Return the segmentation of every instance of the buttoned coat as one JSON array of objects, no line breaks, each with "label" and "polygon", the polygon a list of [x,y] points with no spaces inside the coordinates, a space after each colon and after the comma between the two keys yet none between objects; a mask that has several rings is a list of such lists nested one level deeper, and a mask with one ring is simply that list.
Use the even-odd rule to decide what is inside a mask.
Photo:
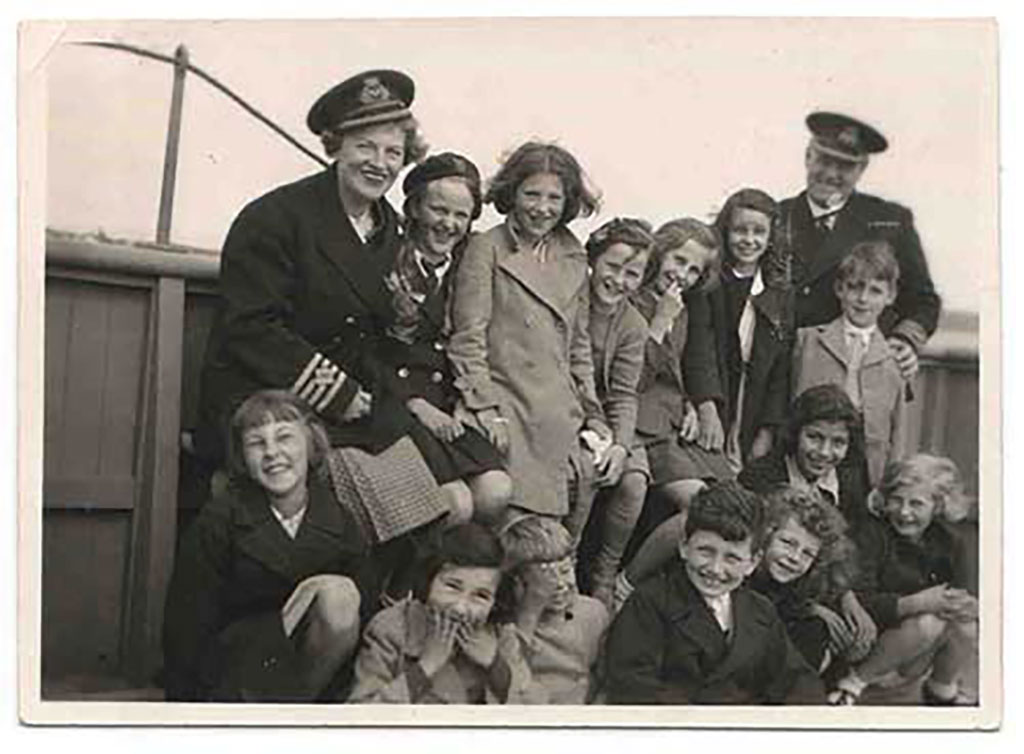
[{"label": "buttoned coat", "polygon": [[362,618],[368,618],[376,604],[385,572],[382,558],[372,552],[351,515],[336,502],[325,479],[310,473],[308,506],[295,538],[291,539],[273,513],[265,492],[249,480],[232,484],[226,493],[205,505],[181,542],[167,596],[163,636],[167,693],[170,700],[276,701],[309,701],[306,690],[297,687],[299,658],[284,630],[280,611],[298,583],[318,573],[349,576],[360,590]]},{"label": "buttoned coat", "polygon": [[933,284],[911,211],[901,205],[855,191],[837,215],[833,229],[827,233],[815,227],[805,191],[780,203],[781,231],[786,234],[793,253],[792,264],[793,283],[796,293],[796,323],[799,328],[827,323],[841,313],[834,291],[836,274],[841,261],[858,242],[872,240],[886,240],[891,244],[899,265],[900,275],[897,299],[880,316],[879,325],[885,335],[902,337],[919,351],[936,329],[941,303]]},{"label": "buttoned coat", "polygon": [[607,684],[609,704],[824,704],[824,690],[820,680],[792,644],[770,600],[742,586],[730,593],[732,612],[732,633],[727,638],[699,592],[692,586],[681,560],[675,558],[664,570],[640,584],[612,623],[607,642],[608,673]]},{"label": "buttoned coat", "polygon": [[540,264],[530,251],[519,251],[506,223],[471,238],[457,272],[452,308],[453,332],[447,348],[462,401],[471,412],[496,407],[507,421],[509,437],[508,470],[515,486],[514,504],[539,513],[564,517],[568,512],[568,486],[574,464],[580,464],[578,435],[586,417],[604,418],[596,397],[589,330],[589,292],[586,255],[581,245],[566,227],[556,228],[547,240],[547,260]]},{"label": "buttoned coat", "polygon": [[[905,418],[905,383],[884,336],[875,328],[860,367],[861,410],[864,418],[865,448],[869,480],[872,486],[879,484],[886,463],[899,457],[902,453]],[[848,373],[849,351],[844,329],[844,319],[840,317],[828,324],[799,330],[793,352],[793,396],[797,396],[810,387],[827,384],[845,388]]]},{"label": "buttoned coat", "polygon": [[648,336],[647,322],[629,301],[622,301],[612,314],[600,348],[594,343],[594,365],[598,395],[616,443],[628,449],[633,443],[637,420],[638,402],[637,388],[644,363],[645,346]]},{"label": "buttoned coat", "polygon": [[[742,457],[748,458],[756,432],[763,427],[778,429],[785,424],[788,408],[791,353],[794,335],[790,320],[791,291],[768,288],[749,298],[755,314],[755,321],[749,361],[744,365],[740,356],[739,336],[727,317],[724,287],[719,286],[708,293],[717,349],[718,373],[726,406],[722,419],[727,431],[735,420],[739,407],[737,403],[740,380],[744,370],[746,374],[739,438]],[[780,440],[780,432],[775,432],[775,442]]]},{"label": "buttoned coat", "polygon": [[399,220],[385,199],[372,206],[379,228],[364,244],[347,217],[338,195],[336,167],[332,167],[276,189],[246,205],[231,226],[222,251],[219,285],[219,311],[207,346],[201,378],[200,419],[196,445],[202,454],[218,461],[223,458],[228,420],[237,406],[251,393],[266,388],[291,389],[308,401],[326,423],[333,445],[366,443],[366,427],[359,423],[343,426],[339,419],[361,383],[370,390],[376,376],[364,357],[366,339],[384,330],[392,316],[384,278],[393,265],[399,244]]}]

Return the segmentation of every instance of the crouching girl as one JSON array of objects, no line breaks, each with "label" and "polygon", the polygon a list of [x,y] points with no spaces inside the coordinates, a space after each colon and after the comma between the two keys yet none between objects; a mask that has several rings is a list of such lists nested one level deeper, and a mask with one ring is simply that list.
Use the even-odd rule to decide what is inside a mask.
[{"label": "crouching girl", "polygon": [[500,543],[490,530],[471,522],[445,531],[421,568],[422,580],[411,596],[381,611],[367,626],[356,662],[354,685],[348,701],[353,702],[421,704],[472,704],[521,702],[529,678],[512,625],[500,626],[497,621],[508,601],[503,581],[503,551]]},{"label": "crouching girl", "polygon": [[328,445],[324,428],[299,399],[284,391],[260,391],[243,402],[232,419],[229,449],[232,479],[225,493],[205,505],[181,545],[167,597],[164,632],[166,690],[168,701],[313,701],[323,694],[357,645],[361,612],[375,604],[381,573],[377,561],[355,520],[338,504],[320,470]]},{"label": "crouching girl", "polygon": [[862,568],[861,600],[884,629],[869,656],[839,681],[829,700],[836,704],[855,704],[865,689],[874,684],[885,686],[920,677],[930,670],[922,691],[925,704],[944,705],[976,703],[978,635],[978,608],[976,574],[976,555],[968,537],[949,525],[966,517],[967,507],[957,469],[951,460],[920,453],[908,459],[888,464],[879,488],[868,502],[880,518],[868,521],[856,533]]}]

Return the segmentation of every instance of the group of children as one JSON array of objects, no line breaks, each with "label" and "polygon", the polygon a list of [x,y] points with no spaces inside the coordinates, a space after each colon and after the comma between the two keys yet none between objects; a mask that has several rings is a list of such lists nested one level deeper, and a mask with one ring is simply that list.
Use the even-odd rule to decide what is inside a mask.
[{"label": "group of children", "polygon": [[[207,504],[182,546],[168,598],[165,638],[169,699],[320,699],[397,703],[853,704],[875,689],[924,678],[924,701],[937,704],[977,703],[977,607],[974,554],[954,523],[967,515],[962,487],[952,462],[927,455],[899,458],[906,385],[876,321],[898,292],[899,265],[885,241],[857,244],[841,263],[835,289],[843,314],[829,325],[795,328],[786,251],[778,233],[775,202],[764,192],[747,188],[730,197],[713,226],[687,217],[654,229],[643,220],[617,218],[599,227],[583,247],[565,225],[595,205],[574,158],[559,147],[528,143],[511,155],[484,199],[509,216],[506,224],[465,242],[481,199],[477,171],[423,162],[430,181],[451,181],[406,212],[422,227],[415,267],[435,249],[450,278],[403,299],[400,342],[413,349],[421,319],[431,346],[449,335],[448,364],[431,381],[440,392],[400,397],[425,430],[417,441],[436,476],[437,454],[424,446],[452,447],[468,431],[507,460],[502,473],[489,452],[468,451],[458,464],[446,450],[446,484],[462,476],[468,486],[447,519],[384,545],[366,538],[343,505],[324,503],[323,434],[315,415],[287,392],[259,392],[239,409],[232,430],[237,473],[227,496]],[[459,204],[458,185],[466,187],[465,220],[443,234],[428,224]],[[448,320],[417,315],[426,300]],[[399,411],[402,405],[376,392],[371,400]],[[486,496],[477,504],[479,479],[489,475]],[[657,505],[669,513],[638,524]]]}]

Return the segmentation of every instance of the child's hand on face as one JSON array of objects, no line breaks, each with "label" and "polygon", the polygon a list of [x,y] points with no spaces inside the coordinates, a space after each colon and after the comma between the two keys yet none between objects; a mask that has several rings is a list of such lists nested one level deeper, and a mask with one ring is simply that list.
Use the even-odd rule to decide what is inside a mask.
[{"label": "child's hand on face", "polygon": [[409,400],[406,405],[410,412],[437,438],[445,442],[453,442],[464,434],[465,428],[463,424],[454,417],[435,407],[423,399],[417,397]]},{"label": "child's hand on face", "polygon": [[483,668],[489,668],[494,662],[497,652],[497,635],[492,626],[486,623],[481,625],[473,626],[463,623],[456,632],[456,640],[464,655],[473,662]]},{"label": "child's hand on face", "polygon": [[427,610],[428,620],[428,633],[423,652],[419,658],[419,662],[425,674],[430,678],[448,662],[454,650],[458,632],[463,623],[450,612],[431,608]]},{"label": "child's hand on face", "polygon": [[650,325],[651,336],[660,343],[671,328],[674,322],[685,307],[682,295],[682,290],[678,282],[673,280],[659,297]]}]

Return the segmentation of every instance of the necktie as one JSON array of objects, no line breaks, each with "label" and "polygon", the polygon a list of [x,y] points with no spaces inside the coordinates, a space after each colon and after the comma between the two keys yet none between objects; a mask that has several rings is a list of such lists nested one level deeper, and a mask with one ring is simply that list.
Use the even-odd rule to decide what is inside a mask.
[{"label": "necktie", "polygon": [[860,371],[866,348],[862,337],[855,333],[847,333],[846,338],[849,351],[845,389],[854,405],[859,408],[862,402],[860,383]]},{"label": "necktie", "polygon": [[836,218],[837,212],[832,212],[827,214],[818,216],[815,220],[815,225],[819,232],[826,235],[831,232]]}]

